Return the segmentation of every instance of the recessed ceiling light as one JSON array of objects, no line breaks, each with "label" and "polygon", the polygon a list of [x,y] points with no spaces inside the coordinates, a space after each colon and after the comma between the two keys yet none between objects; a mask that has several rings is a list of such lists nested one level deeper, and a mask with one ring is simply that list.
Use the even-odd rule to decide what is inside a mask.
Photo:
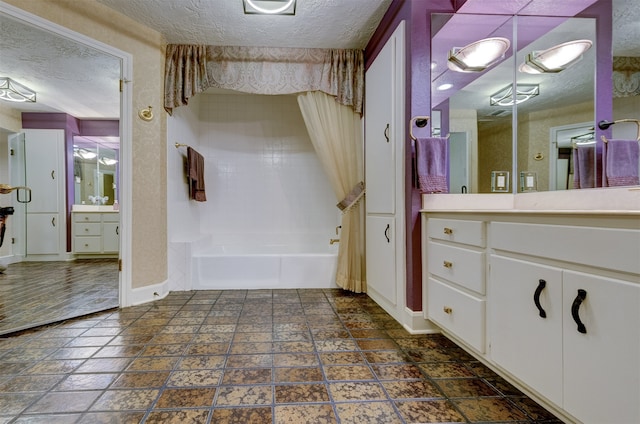
[{"label": "recessed ceiling light", "polygon": [[445,83],[437,87],[437,90],[442,91],[448,90],[449,89],[453,87],[453,84],[449,83]]},{"label": "recessed ceiling light", "polygon": [[294,15],[295,13],[296,0],[243,0],[244,10],[244,14],[255,14],[288,15]]},{"label": "recessed ceiling light", "polygon": [[449,51],[448,60],[448,65],[449,69],[459,72],[481,72],[502,58],[511,45],[508,39],[500,37],[493,37],[480,40],[461,48],[455,47]]}]

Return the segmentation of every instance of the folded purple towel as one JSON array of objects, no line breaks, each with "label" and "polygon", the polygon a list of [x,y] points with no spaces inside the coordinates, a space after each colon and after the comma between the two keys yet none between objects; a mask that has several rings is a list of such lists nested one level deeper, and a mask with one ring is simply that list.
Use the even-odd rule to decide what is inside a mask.
[{"label": "folded purple towel", "polygon": [[416,143],[417,171],[419,183],[419,188],[421,193],[448,193],[447,169],[448,161],[448,142],[447,138],[417,138]]},{"label": "folded purple towel", "polygon": [[579,187],[575,188],[592,188],[596,187],[595,183],[596,179],[596,158],[595,160],[596,147],[595,143],[576,144],[577,155],[577,159],[574,165],[574,179],[576,174],[579,182]]},{"label": "folded purple towel", "polygon": [[607,186],[627,186],[640,184],[639,171],[640,148],[638,140],[618,140],[614,139],[605,143],[605,166],[607,182]]}]

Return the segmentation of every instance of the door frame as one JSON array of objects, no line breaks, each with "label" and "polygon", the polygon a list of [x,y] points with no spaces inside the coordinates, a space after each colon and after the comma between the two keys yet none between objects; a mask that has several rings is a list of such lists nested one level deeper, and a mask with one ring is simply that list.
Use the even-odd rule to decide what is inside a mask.
[{"label": "door frame", "polygon": [[119,301],[120,307],[130,306],[132,302],[132,271],[131,256],[132,202],[132,112],[133,87],[130,83],[133,79],[133,56],[129,53],[79,33],[13,6],[0,1],[1,13],[23,21],[27,23],[105,53],[121,60],[121,81],[120,122],[120,191],[119,195],[120,211],[120,241],[119,262],[120,266],[119,281]]}]

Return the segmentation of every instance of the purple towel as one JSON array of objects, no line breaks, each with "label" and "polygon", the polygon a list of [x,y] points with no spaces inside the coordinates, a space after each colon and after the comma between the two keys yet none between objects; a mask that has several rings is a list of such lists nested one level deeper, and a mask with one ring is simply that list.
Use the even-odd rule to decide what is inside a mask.
[{"label": "purple towel", "polygon": [[576,155],[577,159],[574,164],[574,178],[578,178],[578,184],[576,188],[595,188],[596,166],[595,156],[596,148],[596,143],[585,143],[576,145],[577,154]]},{"label": "purple towel", "polygon": [[448,193],[447,169],[448,157],[448,142],[447,138],[417,138],[416,143],[417,171],[419,183],[419,188],[421,193]]},{"label": "purple towel", "polygon": [[206,201],[204,174],[204,159],[202,155],[198,153],[195,149],[188,147],[187,150],[187,156],[188,178],[191,199],[202,202]]},{"label": "purple towel", "polygon": [[607,182],[607,186],[628,186],[640,184],[639,171],[640,148],[638,140],[609,140],[605,145],[605,166]]},{"label": "purple towel", "polygon": [[575,189],[579,189],[581,188],[580,183],[580,166],[578,166],[578,150],[579,149],[576,148],[572,149],[573,171],[573,188]]}]

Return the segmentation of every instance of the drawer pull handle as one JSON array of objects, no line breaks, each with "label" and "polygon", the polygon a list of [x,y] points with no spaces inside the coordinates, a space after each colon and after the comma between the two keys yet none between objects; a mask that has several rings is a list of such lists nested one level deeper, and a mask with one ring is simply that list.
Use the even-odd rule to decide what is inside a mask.
[{"label": "drawer pull handle", "polygon": [[443,309],[444,313],[451,315],[453,311],[451,307],[446,306],[445,305]]},{"label": "drawer pull handle", "polygon": [[453,229],[451,228],[445,227],[444,230],[444,234],[449,235],[453,234]]},{"label": "drawer pull handle", "polygon": [[390,124],[387,124],[384,131],[384,136],[385,138],[387,143],[389,143],[390,140],[389,135]]},{"label": "drawer pull handle", "polygon": [[540,278],[539,283],[539,284],[535,291],[534,296],[534,301],[535,305],[539,311],[539,316],[543,318],[546,318],[546,312],[542,307],[540,303],[540,296],[542,292],[546,286],[546,281]]},{"label": "drawer pull handle", "polygon": [[449,268],[449,269],[453,267],[453,263],[448,261],[444,261],[443,264],[443,265],[445,268]]},{"label": "drawer pull handle", "polygon": [[387,224],[386,228],[384,232],[384,235],[388,243],[390,243],[389,232],[390,228],[390,224]]},{"label": "drawer pull handle", "polygon": [[587,333],[586,326],[582,322],[579,315],[579,309],[582,303],[586,298],[587,293],[584,289],[579,289],[576,297],[573,302],[571,309],[571,313],[573,318],[577,325],[577,331],[581,333],[585,334]]},{"label": "drawer pull handle", "polygon": [[87,228],[84,229],[86,233],[87,232],[90,230]]}]

